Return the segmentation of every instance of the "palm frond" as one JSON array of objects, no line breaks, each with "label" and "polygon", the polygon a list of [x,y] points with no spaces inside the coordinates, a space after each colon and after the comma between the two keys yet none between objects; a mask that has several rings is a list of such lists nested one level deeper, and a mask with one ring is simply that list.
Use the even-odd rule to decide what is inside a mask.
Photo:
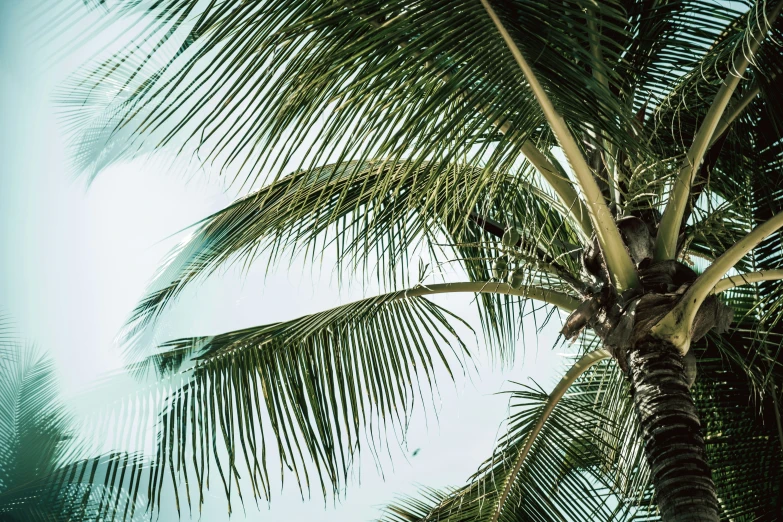
[{"label": "palm frond", "polygon": [[[107,2],[109,19],[121,22],[128,38],[135,43],[76,75],[60,94],[68,126],[78,137],[77,167],[94,171],[109,162],[167,144],[198,154],[198,162],[245,167],[244,178],[257,178],[265,164],[284,166],[306,135],[316,136],[301,165],[308,169],[323,162],[405,154],[417,161],[428,158],[480,157],[505,140],[518,146],[526,139],[554,141],[540,129],[542,117],[521,75],[478,2],[397,1],[380,6],[369,0],[352,3],[312,1],[301,4],[272,1],[236,5],[226,1],[203,5],[193,0]],[[642,153],[646,143],[631,136],[632,118],[654,91],[661,98],[672,90],[679,73],[699,69],[699,58],[741,13],[710,1],[656,2],[652,0],[602,3],[582,0],[565,4],[528,0],[495,4],[561,113],[580,132],[597,132],[632,157]],[[602,47],[600,62],[591,54],[591,41]],[[593,78],[596,69],[608,80],[605,84]],[[511,124],[505,139],[496,129]],[[446,32],[457,37],[441,38]]]},{"label": "palm frond", "polygon": [[3,452],[2,475],[1,483],[7,485],[25,483],[35,479],[39,473],[45,474],[54,471],[63,445],[70,438],[70,420],[63,411],[62,403],[57,400],[58,393],[52,363],[31,349],[23,349],[17,346],[12,358],[2,361],[3,377],[0,381],[0,444],[9,451]]},{"label": "palm frond", "polygon": [[[745,344],[748,334],[738,331],[727,339],[711,338],[694,348],[698,364],[698,376],[692,392],[701,418],[707,453],[722,506],[722,519],[741,521],[778,519],[783,507],[780,486],[783,475],[783,438],[775,411],[778,407],[769,392],[760,396],[735,354],[744,352],[744,363],[748,362],[748,353],[759,349],[759,345]],[[758,357],[756,364],[769,362]]]},{"label": "palm frond", "polygon": [[[542,199],[526,196],[520,191],[510,191],[514,197],[509,199],[506,191],[498,191],[483,215],[475,215],[476,226],[468,226],[454,242],[456,253],[471,281],[487,281],[493,278],[492,262],[500,256],[508,256],[510,270],[521,270],[525,273],[523,285],[539,286],[581,297],[589,287],[589,282],[584,282],[578,264],[582,248],[573,243],[577,238],[560,216]],[[541,305],[535,302],[500,293],[482,293],[477,299],[478,310],[484,336],[488,346],[497,347],[502,362],[511,362],[520,339],[524,342],[523,317],[532,313],[534,318]],[[504,219],[521,233],[522,238],[515,249],[504,248],[497,243],[505,229],[500,224]],[[551,316],[545,315],[541,324],[545,325]]]},{"label": "palm frond", "polygon": [[[477,63],[464,53],[468,42],[492,47],[475,23],[475,5],[442,3],[388,5],[379,11],[376,4],[358,2],[349,7],[328,2],[315,2],[294,6],[286,2],[268,2],[237,5],[216,2],[199,12],[193,0],[161,3],[142,2],[135,9],[158,19],[138,38],[159,52],[124,51],[85,71],[63,90],[63,105],[75,108],[67,124],[82,138],[76,163],[79,169],[99,168],[108,161],[146,150],[144,143],[156,146],[179,138],[190,151],[198,151],[199,162],[243,166],[250,181],[266,171],[265,165],[286,167],[305,135],[314,135],[312,148],[298,163],[307,170],[326,162],[416,154],[414,160],[491,156],[498,165],[519,154],[494,144],[533,133],[541,120],[524,93],[508,87],[519,84],[515,71],[504,69],[502,55],[495,53],[489,63]],[[438,37],[438,28],[446,24],[463,36],[462,43]],[[494,124],[497,119],[514,122],[510,137],[500,139]],[[513,116],[501,112],[498,101],[515,109]],[[486,116],[476,118],[476,107],[488,107]],[[116,5],[116,15],[122,19],[124,1]],[[481,83],[475,91],[466,86]]]},{"label": "palm frond", "polygon": [[[374,261],[378,281],[391,288],[419,283],[411,278],[410,259],[418,252],[432,263],[450,263],[450,271],[463,266],[472,281],[490,281],[490,265],[499,255],[516,255],[524,266],[529,266],[528,284],[544,283],[553,290],[574,291],[570,286],[580,286],[577,257],[579,237],[572,222],[551,205],[551,196],[524,177],[526,170],[515,176],[466,165],[451,165],[434,162],[378,161],[332,165],[291,174],[203,220],[184,242],[172,254],[145,297],[133,312],[124,336],[142,351],[156,319],[184,288],[228,263],[236,262],[246,266],[258,261],[270,264],[288,255],[305,254],[315,258],[323,249],[334,248],[338,262],[337,271],[343,278],[360,271],[368,278]],[[496,231],[489,234],[471,215],[517,229],[526,238],[515,249],[503,248]],[[486,332],[508,340],[512,325],[491,318]],[[498,298],[485,293],[483,311],[496,307]]]},{"label": "palm frond", "polygon": [[[203,502],[215,468],[230,501],[235,493],[241,500],[240,475],[248,480],[253,498],[270,498],[274,473],[271,460],[277,454],[281,477],[290,472],[303,492],[314,488],[326,495],[339,495],[350,468],[366,442],[374,452],[391,431],[403,431],[416,401],[426,401],[440,372],[452,377],[455,369],[462,368],[468,353],[454,324],[462,321],[425,298],[394,293],[364,300],[293,320],[205,337],[174,340],[162,346],[161,352],[138,364],[138,371],[156,370],[164,383],[152,387],[148,412],[162,412],[153,425],[159,436],[153,447],[145,446],[152,459],[144,480],[151,507],[159,506],[164,481],[168,475],[179,505]],[[129,404],[118,426],[130,426],[138,412]],[[146,428],[139,432],[146,438]]]},{"label": "palm frond", "polygon": [[[168,148],[202,166],[213,166],[249,187],[271,178],[272,183],[200,223],[190,238],[172,256],[150,292],[133,313],[126,334],[141,348],[156,319],[187,285],[232,262],[275,261],[288,254],[315,255],[334,246],[341,264],[369,273],[368,264],[376,260],[378,278],[393,291],[404,277],[414,252],[426,251],[435,263],[458,262],[473,283],[493,284],[492,263],[504,255],[523,271],[523,288],[543,287],[569,301],[595,290],[592,277],[581,272],[582,238],[560,200],[523,167],[523,147],[533,144],[567,182],[570,175],[551,155],[556,141],[530,88],[534,77],[564,123],[557,133],[577,138],[564,155],[585,160],[576,175],[591,182],[588,204],[612,196],[605,219],[663,211],[686,153],[737,55],[745,51],[767,2],[623,0],[597,1],[490,0],[507,33],[504,43],[478,0],[332,1],[119,0],[105,3],[108,23],[119,22],[132,44],[75,74],[59,97],[76,144],[76,167],[92,176],[112,162]],[[276,448],[282,475],[287,466],[302,488],[337,494],[365,437],[374,449],[386,431],[404,427],[415,397],[423,398],[439,367],[450,372],[464,347],[447,313],[424,298],[393,293],[291,321],[212,336],[176,340],[137,365],[140,370],[154,368],[165,381],[159,397],[148,401],[159,417],[152,461],[143,478],[152,506],[158,505],[165,483],[202,503],[212,459],[230,500],[242,468],[249,475],[254,498],[268,498],[272,487],[266,450]],[[648,474],[624,377],[613,364],[600,364],[583,374],[551,410],[551,395],[529,387],[517,392],[506,435],[494,454],[464,488],[443,492],[426,489],[421,500],[404,501],[387,513],[389,520],[624,520],[655,517]],[[706,419],[704,432],[726,519],[774,518],[783,438],[780,409],[783,284],[763,281],[723,294],[740,319],[733,334],[695,346],[701,372],[692,394]],[[715,261],[753,228],[781,212],[783,148],[781,89],[783,22],[778,19],[734,97],[748,101],[719,141],[706,140],[706,160],[686,165],[697,178],[678,198],[678,216],[667,226],[667,250]],[[510,348],[527,303],[522,293],[481,293],[479,310],[487,339]],[[780,268],[783,234],[776,232],[734,266],[743,271]],[[106,464],[107,474],[130,469],[138,491],[142,468],[126,462]],[[522,237],[512,248],[497,241],[507,228],[517,228]],[[521,73],[508,48],[520,49],[534,74]],[[745,448],[759,458],[742,459]]]},{"label": "palm frond", "polygon": [[[105,520],[139,520],[143,512],[129,494],[130,483],[107,472],[105,482],[93,481],[98,466],[105,468],[111,457],[101,456],[86,460],[80,459],[86,448],[76,442],[78,438],[71,419],[59,398],[53,363],[33,348],[15,344],[8,358],[0,359],[0,468],[0,518],[22,522],[64,522],[74,520],[92,521]],[[122,453],[114,456],[128,459],[130,455]],[[89,464],[93,474],[84,476]]]},{"label": "palm frond", "polygon": [[[508,420],[509,431],[492,456],[464,488],[444,491],[422,488],[420,496],[399,499],[386,508],[380,520],[387,522],[514,520],[658,520],[642,444],[638,440],[636,415],[631,404],[625,377],[612,361],[594,366],[574,383],[555,409],[534,444],[521,472],[517,475],[509,497],[502,509],[497,510],[497,500],[504,490],[505,480],[514,468],[511,464],[527,439],[532,422],[545,407],[552,395],[528,389],[512,392],[512,400],[521,400]],[[759,400],[752,384],[724,341],[716,335],[693,346],[699,373],[692,393],[700,413],[708,457],[721,501],[721,520],[774,520],[781,509],[780,477],[783,472],[783,455],[774,402],[769,395]],[[732,336],[738,343],[733,350],[743,346],[741,336]],[[570,473],[581,480],[566,480]]]},{"label": "palm frond", "polygon": [[[644,467],[639,444],[623,444],[635,431],[634,414],[626,395],[617,395],[618,391],[625,388],[622,375],[613,363],[600,363],[584,373],[554,405],[550,394],[538,389],[524,387],[511,393],[512,411],[507,423],[508,430],[501,440],[491,459],[485,462],[466,486],[450,492],[423,490],[421,498],[403,499],[386,508],[383,522],[422,521],[587,520],[628,520],[634,516],[641,516],[649,509],[649,489],[637,466]],[[644,493],[643,497],[633,497],[638,492]],[[529,453],[519,453],[529,447]]]},{"label": "palm frond", "polygon": [[16,344],[16,329],[12,317],[1,309],[0,310],[0,358],[11,356],[11,347]]}]

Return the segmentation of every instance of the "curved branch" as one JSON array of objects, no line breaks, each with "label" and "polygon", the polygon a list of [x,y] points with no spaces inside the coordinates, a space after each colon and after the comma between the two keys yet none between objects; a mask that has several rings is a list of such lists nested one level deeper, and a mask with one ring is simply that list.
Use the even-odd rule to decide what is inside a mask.
[{"label": "curved branch", "polygon": [[518,455],[514,469],[508,476],[502,493],[498,502],[491,522],[497,522],[501,513],[502,507],[510,492],[514,479],[519,472],[536,438],[554,409],[570,387],[584,372],[597,363],[610,357],[610,352],[602,348],[583,355],[568,371],[549,395],[541,414]]},{"label": "curved branch", "polygon": [[[685,227],[695,204],[705,187],[704,179],[715,166],[728,130],[731,124],[740,117],[750,104],[760,93],[760,86],[756,83],[746,90],[741,97],[734,102],[726,111],[721,118],[711,140],[701,165],[694,177],[688,203],[683,214],[680,228]],[[769,78],[776,78],[774,72]]]},{"label": "curved branch", "polygon": [[710,265],[704,273],[696,279],[675,307],[657,324],[652,328],[652,332],[655,336],[664,339],[678,347],[684,356],[689,349],[691,328],[696,315],[703,302],[714,290],[725,274],[749,252],[765,239],[783,226],[783,212],[780,212],[764,223],[758,226],[736,243]]},{"label": "curved branch", "polygon": [[[761,94],[761,88],[757,81],[744,92],[742,96],[729,107],[720,120],[710,143],[710,146],[714,145],[717,140],[727,131],[729,126],[740,116],[755,97]],[[777,77],[777,73],[773,71],[768,74],[768,79],[773,80]]]},{"label": "curved branch", "polygon": [[[744,94],[729,107],[720,120],[710,143],[711,148],[719,138],[727,131],[729,126],[743,113],[748,106],[761,92],[761,88],[759,84],[755,83],[743,93]],[[769,81],[775,79],[777,75],[774,71],[768,74]]]},{"label": "curved branch", "polygon": [[637,287],[639,282],[635,267],[626,249],[608,206],[588,164],[562,116],[557,111],[531,68],[488,0],[481,0],[482,4],[517,62],[542,110],[547,121],[565,154],[574,172],[578,184],[584,196],[587,209],[613,281],[619,290]]},{"label": "curved branch", "polygon": [[775,280],[779,280],[783,279],[783,269],[778,269],[774,270],[769,270],[745,273],[723,278],[716,284],[712,291],[714,295],[736,287],[762,281]]},{"label": "curved branch", "polygon": [[401,292],[394,298],[401,299],[412,297],[448,293],[491,293],[517,296],[541,301],[556,306],[564,311],[571,312],[580,304],[579,300],[565,293],[532,286],[524,286],[516,290],[507,283],[485,282],[465,282],[422,285]]},{"label": "curved branch", "polygon": [[[587,208],[574,189],[570,180],[564,178],[553,164],[546,157],[530,140],[526,140],[521,147],[521,152],[542,176],[557,194],[562,203],[569,211],[580,226],[581,230],[588,239],[594,231]],[[504,134],[508,131],[508,124],[499,127],[500,132]]]},{"label": "curved branch", "polygon": [[680,226],[689,198],[694,179],[729,102],[745,71],[771,26],[783,8],[783,0],[777,3],[768,17],[763,21],[763,25],[752,33],[748,49],[736,55],[731,68],[708,110],[704,120],[698,130],[673,185],[670,198],[665,208],[656,240],[655,253],[655,260],[673,259],[676,255],[676,246]]}]

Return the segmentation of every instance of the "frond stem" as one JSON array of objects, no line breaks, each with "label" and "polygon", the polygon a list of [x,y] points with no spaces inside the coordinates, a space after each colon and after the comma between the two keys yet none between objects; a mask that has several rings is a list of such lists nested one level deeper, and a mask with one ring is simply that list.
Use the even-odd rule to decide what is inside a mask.
[{"label": "frond stem", "polygon": [[[562,203],[579,225],[579,229],[588,241],[593,232],[593,227],[584,204],[574,189],[570,180],[562,176],[550,161],[546,157],[531,141],[526,139],[520,146],[520,151],[531,164],[542,176],[557,194]],[[509,122],[494,121],[493,123],[501,134],[507,135],[511,127]],[[382,26],[374,20],[364,18],[370,25],[377,28]],[[444,71],[441,76],[445,82],[452,78],[450,73]],[[486,107],[479,106],[475,108],[484,115],[489,112]],[[396,44],[401,48],[407,47],[406,41]],[[419,56],[421,52],[415,51],[414,55]],[[426,65],[431,65],[428,61]]]},{"label": "frond stem", "polygon": [[727,131],[729,127],[744,111],[750,103],[760,92],[760,86],[756,84],[750,88],[733,104],[727,110],[721,118],[716,128],[708,148],[713,146],[718,139]]},{"label": "frond stem", "polygon": [[[580,294],[586,294],[589,286],[572,276],[566,269],[548,254],[545,248],[537,246],[536,250],[537,254],[530,261],[534,267],[546,272],[560,279],[571,287]],[[502,238],[504,232],[504,228],[500,223],[471,211],[468,217],[486,232],[500,239]],[[520,249],[525,243],[524,238],[520,238],[515,247]],[[570,245],[562,245],[570,250],[576,250],[578,247]]]},{"label": "frond stem", "polygon": [[[555,192],[563,205],[576,221],[585,239],[589,240],[594,230],[586,207],[574,189],[571,181],[529,140],[525,140],[520,147],[520,151],[540,174]],[[498,132],[506,136],[511,129],[511,123],[495,121]],[[485,107],[476,107],[483,115],[488,112]]]},{"label": "frond stem", "polygon": [[783,226],[783,211],[757,227],[731,247],[708,267],[702,275],[697,278],[674,308],[657,324],[652,329],[652,333],[656,336],[672,343],[680,349],[683,355],[688,352],[690,341],[690,334],[694,319],[702,303],[711,294],[725,274],[749,252],[764,240]]},{"label": "frond stem", "polygon": [[775,270],[769,270],[745,273],[731,276],[723,278],[717,283],[712,291],[714,295],[736,287],[762,281],[775,280],[779,280],[783,279],[783,269],[777,269]]},{"label": "frond stem", "polygon": [[618,289],[622,290],[639,286],[639,280],[633,263],[625,247],[612,215],[589,166],[562,116],[558,113],[536,76],[488,0],[480,0],[523,73],[550,126],[573,170],[578,184],[582,192],[597,237],[613,280]]},{"label": "frond stem", "polygon": [[491,522],[498,522],[504,504],[509,494],[515,478],[518,474],[536,438],[542,429],[555,407],[573,383],[590,368],[597,363],[610,357],[610,352],[602,348],[583,355],[568,371],[549,395],[540,416],[533,427],[517,457],[516,463],[513,470],[506,479],[503,491],[498,500]]},{"label": "frond stem", "polygon": [[[591,236],[594,229],[587,209],[568,179],[563,177],[552,163],[546,157],[530,140],[526,140],[521,146],[521,152],[541,175],[557,194],[561,202],[568,210],[579,225],[579,229],[588,240]],[[500,131],[505,134],[501,126]]]},{"label": "frond stem", "polygon": [[730,100],[750,62],[767,34],[769,28],[783,8],[783,0],[780,0],[775,6],[770,14],[752,34],[748,48],[734,57],[731,69],[724,80],[694,138],[672,187],[670,198],[665,208],[656,240],[655,253],[655,260],[675,259],[677,251],[676,246],[683,215],[687,206],[696,174]]},{"label": "frond stem", "polygon": [[506,283],[478,281],[480,282],[464,282],[421,285],[399,292],[395,299],[403,299],[412,297],[450,293],[489,293],[511,295],[538,300],[555,306],[567,312],[572,312],[580,304],[579,300],[565,293],[534,286],[525,286],[515,289]]}]

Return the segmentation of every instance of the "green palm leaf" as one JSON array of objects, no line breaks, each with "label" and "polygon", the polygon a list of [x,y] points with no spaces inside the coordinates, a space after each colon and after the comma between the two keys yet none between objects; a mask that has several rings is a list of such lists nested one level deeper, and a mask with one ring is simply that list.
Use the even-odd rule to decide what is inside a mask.
[{"label": "green palm leaf", "polygon": [[[620,228],[621,217],[645,218],[639,250],[657,234],[655,261],[681,259],[692,268],[721,257],[753,228],[781,212],[782,108],[778,95],[783,67],[783,20],[777,18],[759,51],[748,52],[764,25],[767,2],[622,0],[553,2],[538,0],[270,1],[120,0],[106,4],[109,22],[120,20],[134,44],[74,75],[60,97],[76,142],[76,167],[93,175],[110,163],[167,147],[242,181],[244,188],[271,179],[271,183],[203,221],[172,258],[127,324],[126,339],[143,349],[158,317],[186,286],[231,262],[277,261],[285,255],[312,255],[333,245],[342,265],[366,272],[375,261],[377,279],[390,290],[422,281],[404,281],[415,253],[426,252],[435,263],[456,262],[468,274],[467,288],[477,293],[484,335],[510,356],[529,296],[572,310],[582,298],[600,314],[634,319],[633,293],[645,255],[631,263],[631,241]],[[163,411],[146,484],[152,506],[159,504],[164,482],[183,483],[190,504],[189,470],[195,473],[201,503],[212,456],[229,500],[244,467],[256,498],[270,496],[265,448],[276,445],[282,470],[288,466],[304,489],[318,482],[324,494],[338,492],[363,437],[379,441],[385,430],[403,427],[420,382],[432,386],[438,360],[451,372],[446,346],[463,347],[447,313],[415,293],[392,293],[288,322],[167,343],[161,352],[136,363],[140,371],[155,367],[168,387],[152,409]],[[464,488],[401,503],[388,514],[395,520],[625,520],[655,516],[649,478],[624,378],[614,365],[599,364],[549,394],[527,388],[514,396],[518,402],[498,449]],[[780,282],[760,282],[723,293],[739,318],[733,334],[694,345],[702,372],[692,393],[706,420],[704,430],[725,519],[771,518],[778,507],[767,484],[780,478],[780,310],[783,300]],[[777,269],[782,261],[780,231],[731,264],[739,272]],[[521,272],[522,287],[513,292],[491,272],[498,256],[507,256]],[[745,53],[753,62],[735,93],[730,68]],[[497,241],[509,227],[518,229],[521,237],[513,246]],[[574,170],[564,169],[554,157],[558,143]],[[767,418],[762,422],[744,408],[753,399]],[[677,345],[685,352],[690,344],[687,324]],[[709,476],[703,503],[714,512]],[[673,284],[666,299],[691,290]],[[543,175],[523,169],[526,156]],[[572,184],[586,201],[572,201]],[[739,447],[760,456],[743,460]],[[494,285],[492,294],[474,285]]]},{"label": "green palm leaf", "polygon": [[[138,370],[155,369],[173,391],[153,401],[152,412],[162,411],[160,419],[154,423],[159,436],[146,480],[151,506],[159,505],[164,478],[170,474],[176,492],[185,483],[185,502],[191,504],[191,496],[203,502],[211,466],[215,466],[228,496],[243,495],[238,485],[240,476],[249,477],[254,497],[270,497],[272,476],[268,454],[278,453],[281,475],[288,468],[302,489],[316,487],[325,494],[338,493],[365,440],[374,447],[388,430],[403,429],[417,397],[424,401],[435,384],[436,372],[445,370],[451,376],[455,364],[461,368],[467,351],[452,324],[456,318],[425,298],[392,293],[342,306],[291,321],[250,328],[209,337],[181,339],[164,344],[161,352],[138,364]],[[121,422],[128,423],[135,414],[131,408]]]},{"label": "green palm leaf", "polygon": [[[472,520],[564,520],[589,519],[612,520],[652,520],[656,517],[641,445],[635,442],[636,420],[627,393],[617,393],[628,385],[614,364],[603,364],[591,369],[575,382],[547,420],[556,426],[540,431],[532,448],[546,448],[523,465],[531,470],[513,475],[515,482],[501,509],[497,510],[497,499],[506,489],[506,479],[516,467],[509,464],[519,460],[519,450],[530,435],[531,422],[523,423],[519,419],[538,418],[552,396],[544,393],[514,392],[513,399],[524,399],[521,412],[514,412],[508,421],[510,432],[515,425],[520,431],[517,439],[510,440],[511,431],[500,443],[493,457],[484,464],[468,486],[447,492],[424,489],[419,497],[401,499],[388,507],[382,520],[390,522]],[[716,356],[716,348],[703,344],[694,348],[699,359],[699,375],[693,393],[700,411],[710,464],[714,471],[725,520],[773,520],[780,509],[778,488],[783,471],[780,448],[783,441],[779,435],[772,402],[769,398],[756,407],[752,407],[750,383],[733,363]],[[584,483],[563,481],[569,473],[579,473],[590,478]],[[508,455],[505,462],[499,454]],[[609,506],[615,509],[600,512]]]},{"label": "green palm leaf", "polygon": [[627,396],[617,394],[617,387],[624,388],[623,377],[614,364],[601,363],[591,368],[601,358],[592,353],[574,366],[552,394],[526,387],[511,393],[512,412],[507,422],[507,432],[501,439],[492,457],[485,462],[466,486],[448,493],[424,490],[422,499],[403,499],[389,506],[382,520],[386,522],[422,521],[589,520],[628,520],[634,516],[642,516],[648,509],[647,484],[632,467],[642,464],[640,444],[621,444],[625,440],[632,440],[636,429],[633,411]]},{"label": "green palm leaf", "polygon": [[[429,256],[433,263],[451,259],[464,267],[471,281],[490,281],[492,260],[507,251],[500,244],[497,229],[490,233],[468,215],[479,216],[482,223],[497,219],[503,227],[511,225],[527,238],[513,252],[523,265],[529,266],[527,284],[546,284],[550,289],[571,293],[583,289],[576,262],[578,237],[572,225],[551,207],[551,198],[541,189],[520,177],[469,166],[425,162],[417,165],[409,161],[346,162],[291,174],[203,220],[182,244],[170,256],[144,300],[134,309],[125,335],[140,350],[146,349],[153,323],[185,287],[228,263],[239,262],[246,266],[263,259],[268,265],[287,255],[308,254],[314,258],[322,249],[334,247],[343,278],[361,268],[367,277],[370,262],[375,262],[378,280],[392,288],[419,283],[405,274],[411,271],[408,261],[416,252]],[[482,294],[482,309],[488,335],[493,331],[505,347],[513,346],[516,297]]]},{"label": "green palm leaf", "polygon": [[[725,357],[727,340],[718,344],[712,341],[696,351],[699,362],[699,376],[693,391],[704,427],[706,447],[721,501],[725,520],[749,521],[754,520],[775,520],[782,510],[780,485],[783,478],[783,436],[779,419],[780,411],[769,392],[758,398],[751,381],[739,365]],[[739,331],[727,341],[736,347],[743,346],[743,335]]]},{"label": "green palm leaf", "polygon": [[[530,444],[532,421],[540,419],[553,395],[529,390],[513,392],[511,401],[519,401],[508,421],[509,433],[501,440],[496,451],[464,488],[447,491],[422,489],[419,497],[403,498],[388,506],[382,518],[383,522],[514,520],[657,520],[643,449],[637,438],[637,422],[627,390],[626,379],[614,363],[602,363],[589,369],[571,385],[563,398],[558,402],[531,446],[529,457],[520,461],[520,450]],[[722,506],[721,520],[774,520],[780,509],[780,477],[783,472],[782,436],[776,417],[774,403],[769,396],[760,402],[753,399],[752,384],[737,363],[727,358],[729,348],[715,336],[693,348],[699,363],[699,374],[692,392],[701,415],[709,462],[713,470]],[[564,480],[572,473],[586,482]],[[740,336],[734,335],[737,347],[746,346]],[[498,498],[504,498],[502,507],[498,509]],[[509,477],[513,477],[512,487],[507,487]]]},{"label": "green palm leaf", "polygon": [[[81,458],[87,448],[79,440],[71,419],[59,398],[52,362],[32,348],[14,344],[7,355],[0,358],[0,456],[0,519],[16,522],[49,522],[115,520],[138,520],[143,511],[129,493],[131,485],[121,478],[113,477],[109,480],[113,460],[121,459],[138,464],[137,459],[125,453],[86,459]],[[106,470],[108,464],[107,481],[95,481],[96,469]],[[91,474],[84,474],[89,469],[93,470]]]},{"label": "green palm leaf", "polygon": [[[357,155],[360,159],[405,153],[414,159],[462,157],[474,147],[487,152],[489,143],[503,143],[493,122],[510,123],[509,142],[539,137],[541,116],[515,63],[477,2],[397,1],[378,6],[369,0],[349,3],[310,1],[293,6],[285,2],[213,3],[203,6],[192,0],[108,4],[110,16],[131,22],[125,29],[132,39],[147,42],[146,48],[123,50],[75,76],[61,94],[69,128],[79,136],[77,167],[95,170],[110,162],[166,143],[198,152],[199,161],[248,167],[246,178],[256,179],[266,164],[283,166],[303,137],[314,132],[313,146],[302,162],[304,168]],[[497,10],[527,56],[535,57],[535,68],[562,114],[571,122],[590,122],[629,156],[643,153],[643,142],[632,138],[626,130],[641,102],[633,99],[636,90],[665,94],[673,89],[671,70],[695,69],[700,55],[739,13],[707,1],[598,3],[586,0],[564,4],[530,0],[498,3]],[[584,74],[585,70],[601,70],[608,79],[608,86]],[[603,51],[599,64],[589,49],[595,38]],[[128,14],[146,13],[153,22],[135,21]],[[585,104],[585,91],[595,103]]]}]

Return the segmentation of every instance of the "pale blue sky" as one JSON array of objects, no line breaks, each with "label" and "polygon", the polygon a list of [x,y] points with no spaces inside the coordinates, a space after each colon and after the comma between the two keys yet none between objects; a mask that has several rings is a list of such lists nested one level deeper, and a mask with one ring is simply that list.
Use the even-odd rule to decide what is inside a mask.
[{"label": "pale blue sky", "polygon": [[[179,239],[170,235],[229,203],[237,195],[206,173],[172,172],[162,168],[160,162],[138,161],[113,166],[101,174],[89,189],[68,169],[68,153],[51,98],[53,89],[87,56],[99,50],[101,42],[90,42],[83,50],[47,60],[64,43],[55,40],[37,49],[35,20],[23,18],[25,0],[4,0],[0,8],[0,128],[0,221],[3,225],[0,247],[0,306],[15,316],[20,333],[50,353],[57,362],[64,392],[78,412],[136,386],[129,378],[116,377],[110,392],[90,393],[96,378],[121,366],[120,350],[113,339],[146,287],[162,257]],[[356,522],[374,519],[379,508],[399,494],[415,492],[416,483],[436,487],[461,484],[490,455],[507,408],[506,396],[496,395],[507,379],[528,383],[531,376],[547,388],[552,386],[563,363],[554,346],[557,323],[536,337],[532,322],[527,327],[525,358],[520,356],[515,367],[505,372],[490,368],[487,360],[479,360],[480,375],[459,379],[456,386],[444,380],[436,402],[439,421],[416,415],[410,427],[407,449],[393,451],[393,466],[386,465],[384,481],[369,458],[356,468],[357,479],[341,504],[324,506],[316,491],[311,502],[304,504],[290,481],[283,492],[274,491],[270,509],[263,504],[260,517],[254,506],[247,505],[248,518],[275,521],[299,520]],[[357,287],[338,292],[328,257],[318,271],[304,266],[284,267],[266,276],[258,269],[244,276],[233,269],[185,292],[167,318],[163,334],[175,336],[213,333],[296,317],[367,295]],[[212,487],[203,520],[226,520],[222,489]],[[470,308],[469,295],[438,300],[479,326]],[[176,520],[171,509],[160,520]],[[241,510],[232,519],[244,520]]]}]

